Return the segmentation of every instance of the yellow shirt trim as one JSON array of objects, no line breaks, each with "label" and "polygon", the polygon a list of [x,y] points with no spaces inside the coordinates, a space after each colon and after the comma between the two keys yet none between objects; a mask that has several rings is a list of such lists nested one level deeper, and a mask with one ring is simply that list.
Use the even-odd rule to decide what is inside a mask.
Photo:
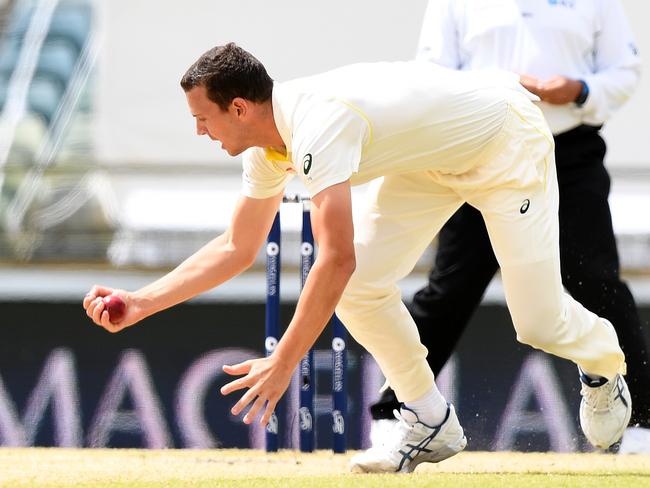
[{"label": "yellow shirt trim", "polygon": [[283,153],[273,148],[269,147],[265,147],[264,150],[265,158],[270,161],[281,161],[286,162],[291,161],[287,153]]}]

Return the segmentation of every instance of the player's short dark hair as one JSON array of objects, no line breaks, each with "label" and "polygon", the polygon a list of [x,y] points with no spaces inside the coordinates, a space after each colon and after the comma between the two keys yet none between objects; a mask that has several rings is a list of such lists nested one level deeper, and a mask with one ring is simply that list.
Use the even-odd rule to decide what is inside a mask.
[{"label": "player's short dark hair", "polygon": [[186,93],[196,86],[205,86],[208,98],[215,103],[223,110],[227,110],[233,99],[239,97],[259,103],[269,100],[272,94],[273,82],[262,63],[242,48],[231,42],[223,46],[217,46],[204,53],[187,71],[181,79],[181,86]]}]

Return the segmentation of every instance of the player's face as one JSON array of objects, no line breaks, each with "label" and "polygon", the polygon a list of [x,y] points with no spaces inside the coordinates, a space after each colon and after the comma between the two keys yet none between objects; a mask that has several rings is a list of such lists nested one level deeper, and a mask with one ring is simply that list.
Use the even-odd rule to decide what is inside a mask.
[{"label": "player's face", "polygon": [[205,87],[197,86],[186,93],[189,108],[196,121],[197,135],[208,135],[212,140],[220,141],[223,149],[233,156],[238,155],[250,146],[244,139],[245,132],[240,109],[237,105],[240,99],[233,101],[227,111],[223,111],[219,106],[208,98]]}]

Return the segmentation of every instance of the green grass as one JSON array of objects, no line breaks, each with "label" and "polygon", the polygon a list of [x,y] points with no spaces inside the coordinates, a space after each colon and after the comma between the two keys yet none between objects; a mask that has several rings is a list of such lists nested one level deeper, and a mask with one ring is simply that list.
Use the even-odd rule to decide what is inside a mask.
[{"label": "green grass", "polygon": [[508,453],[488,453],[466,452],[437,465],[422,465],[411,475],[364,475],[347,473],[347,464],[351,455],[334,455],[326,451],[309,454],[286,451],[270,455],[259,451],[239,450],[85,450],[63,449],[20,449],[2,448],[0,452],[0,487],[87,488],[107,487],[124,488],[194,487],[198,488],[219,487],[305,487],[341,487],[368,488],[375,487],[434,488],[461,487],[589,488],[593,487],[650,488],[650,456],[621,456],[596,454]]}]

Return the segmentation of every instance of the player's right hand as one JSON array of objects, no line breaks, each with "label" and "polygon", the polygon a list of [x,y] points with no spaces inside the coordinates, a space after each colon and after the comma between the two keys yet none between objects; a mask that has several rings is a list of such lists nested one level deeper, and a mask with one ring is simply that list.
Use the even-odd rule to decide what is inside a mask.
[{"label": "player's right hand", "polygon": [[[83,307],[87,315],[95,324],[100,326],[112,333],[118,332],[136,323],[144,317],[144,315],[130,293],[124,290],[95,285],[85,296],[83,300]],[[106,296],[117,295],[125,302],[126,308],[124,316],[118,321],[111,322],[110,317],[103,300]]]}]

